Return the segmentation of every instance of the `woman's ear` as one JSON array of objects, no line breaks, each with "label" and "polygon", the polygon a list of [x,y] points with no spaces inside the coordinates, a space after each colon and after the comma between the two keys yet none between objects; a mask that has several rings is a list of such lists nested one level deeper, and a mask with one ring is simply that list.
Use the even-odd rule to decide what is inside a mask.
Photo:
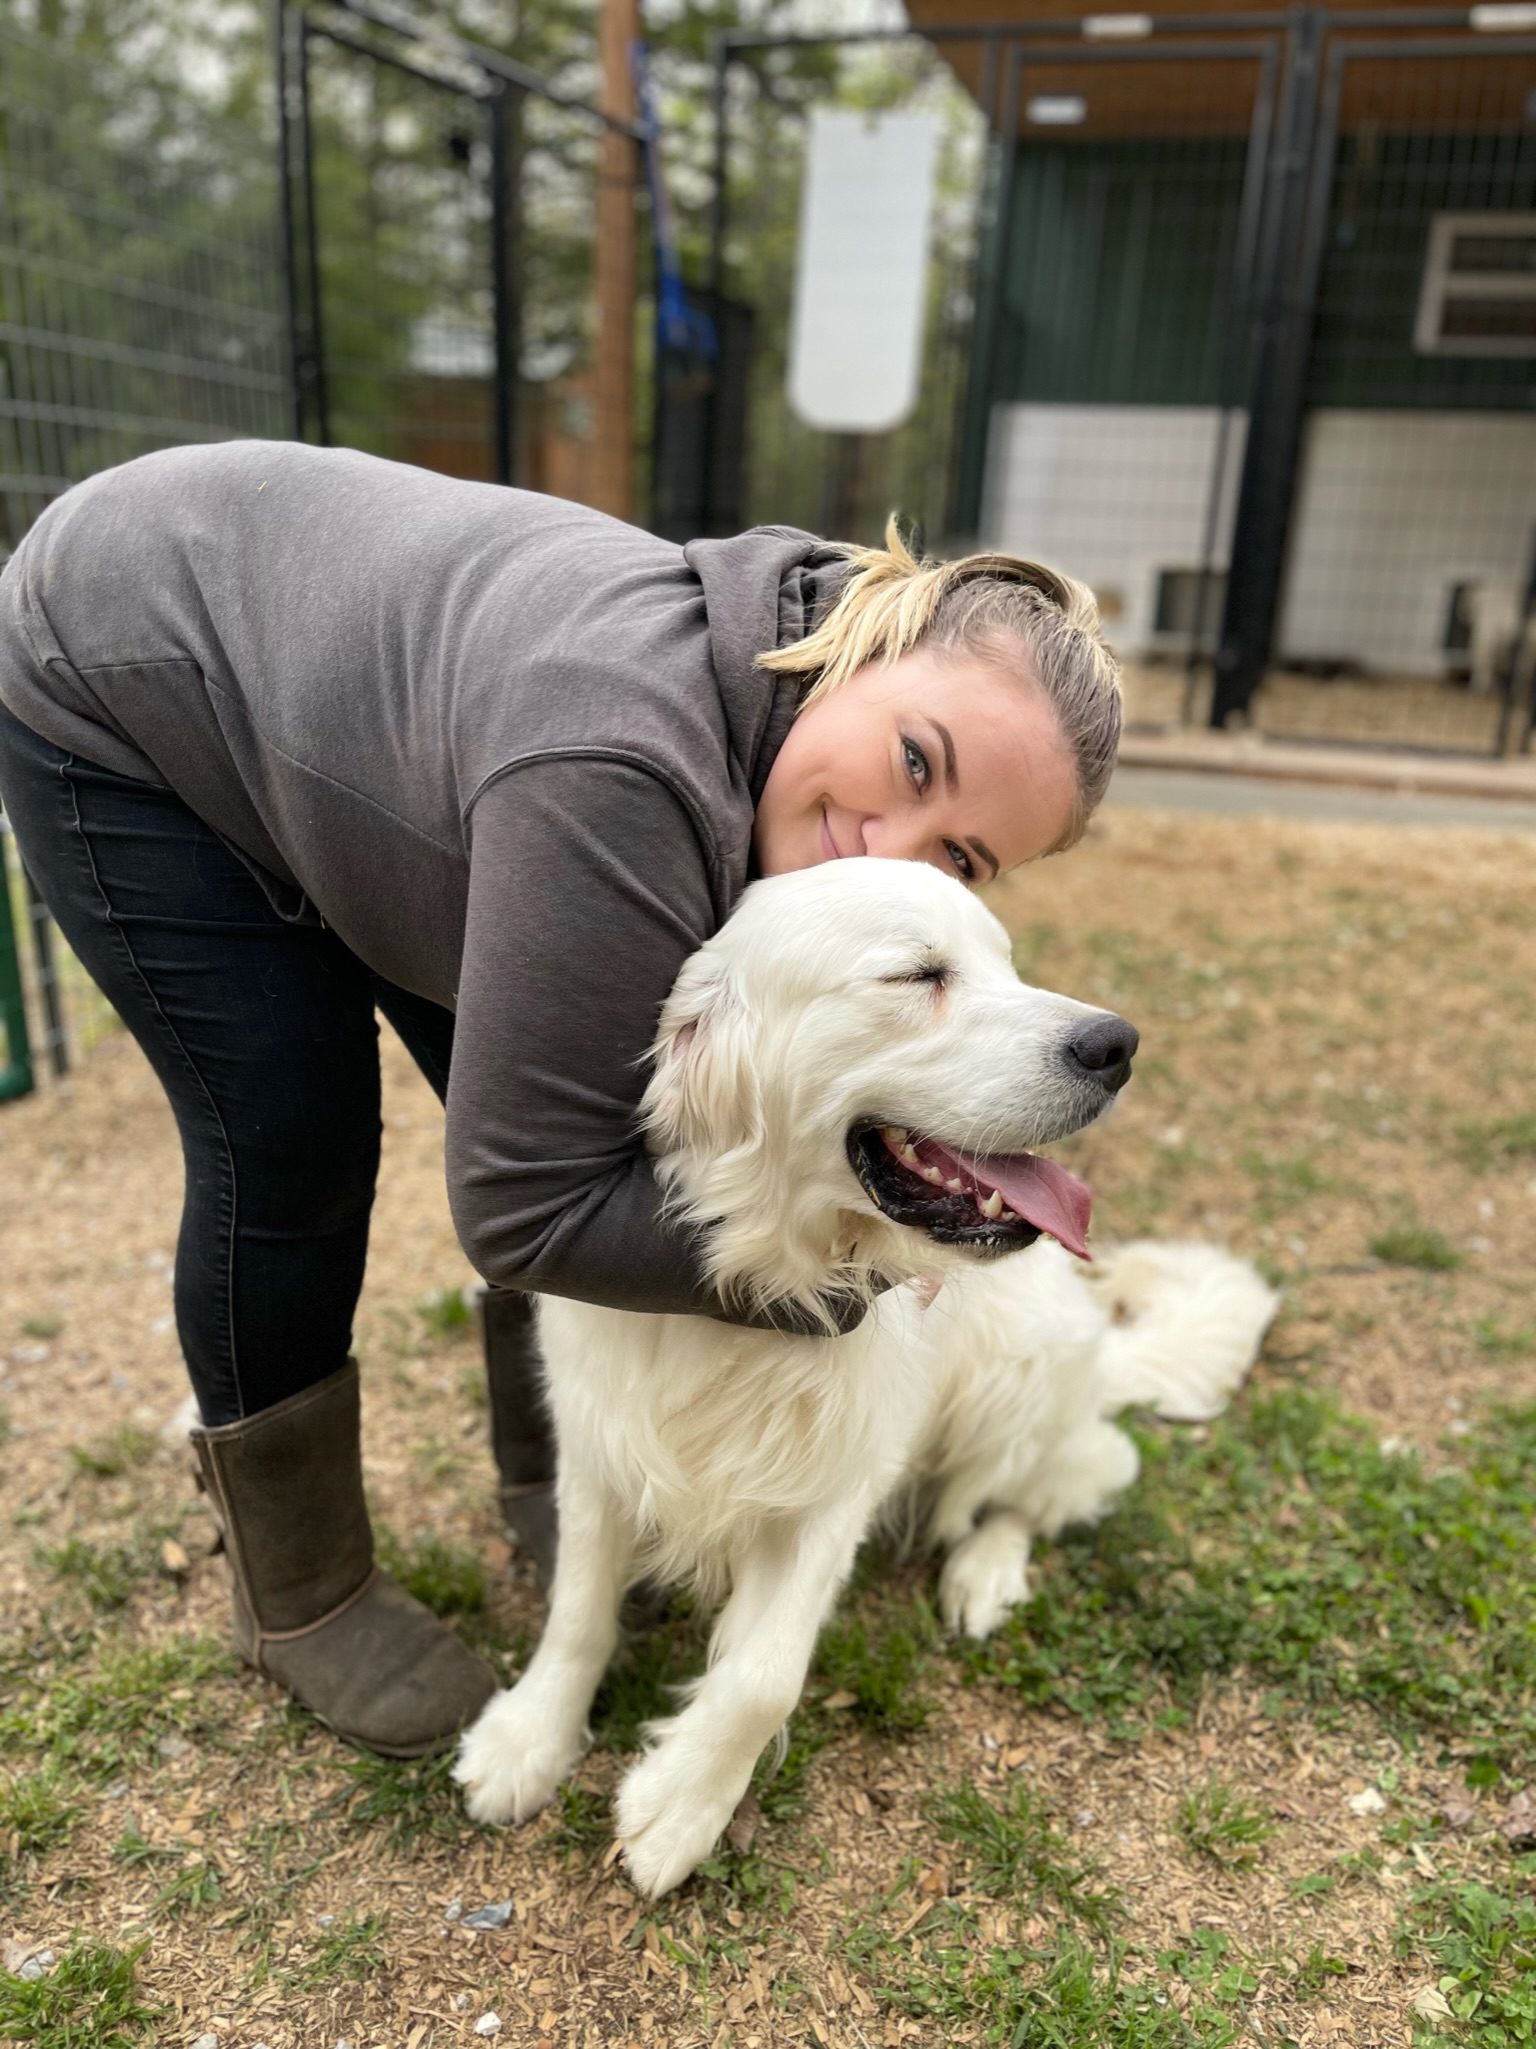
[{"label": "woman's ear", "polygon": [[752,1021],[736,990],[726,961],[705,951],[688,961],[662,1011],[660,1030],[651,1050],[653,1073],[641,1106],[642,1122],[655,1152],[691,1151],[717,1155],[747,1142],[759,1128],[760,1102],[752,1057]]}]

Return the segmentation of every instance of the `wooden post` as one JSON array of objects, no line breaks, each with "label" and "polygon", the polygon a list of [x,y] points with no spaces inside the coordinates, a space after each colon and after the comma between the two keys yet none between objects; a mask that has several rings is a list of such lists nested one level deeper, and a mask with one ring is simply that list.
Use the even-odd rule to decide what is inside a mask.
[{"label": "wooden post", "polygon": [[[595,282],[598,320],[594,385],[594,443],[590,473],[592,504],[622,519],[634,517],[634,336],[637,284],[635,197],[639,172],[638,145],[629,137],[607,129],[599,148]],[[602,0],[599,29],[602,111],[631,123],[637,113],[630,51],[640,32],[640,0]]]}]

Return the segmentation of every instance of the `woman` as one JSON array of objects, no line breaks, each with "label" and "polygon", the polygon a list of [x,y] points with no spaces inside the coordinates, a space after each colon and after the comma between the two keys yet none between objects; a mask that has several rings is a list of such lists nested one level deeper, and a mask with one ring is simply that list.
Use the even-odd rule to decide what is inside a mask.
[{"label": "woman", "polygon": [[232,1563],[237,1647],[347,1738],[393,1756],[437,1748],[495,1687],[491,1671],[376,1567],[361,1482],[357,1370],[348,1355],[380,1145],[376,1008],[388,1017],[445,1103],[449,1199],[465,1252],[490,1286],[485,1323],[495,1446],[509,1522],[546,1563],[553,1540],[552,1470],[525,1290],[631,1308],[729,1316],[705,1282],[696,1242],[666,1221],[632,1122],[656,1014],[684,958],[723,922],[749,879],[860,853],[932,862],[970,883],[1074,843],[1104,791],[1119,735],[1118,682],[1087,591],[1040,568],[995,555],[923,567],[890,531],[886,550],[837,547],[784,527],[679,548],[575,504],[445,478],[348,451],[247,441],[163,452],[90,479],[44,512],[0,577],[0,795],[59,927],[147,1053],[177,1114],[187,1173],[175,1279],[178,1329],[203,1420],[193,1439]]}]

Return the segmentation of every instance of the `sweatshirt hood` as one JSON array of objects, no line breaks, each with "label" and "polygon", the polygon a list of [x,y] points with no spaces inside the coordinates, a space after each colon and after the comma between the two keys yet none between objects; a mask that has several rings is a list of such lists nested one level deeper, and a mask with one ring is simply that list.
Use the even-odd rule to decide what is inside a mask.
[{"label": "sweatshirt hood", "polygon": [[701,581],[706,609],[712,658],[731,743],[755,805],[796,712],[802,680],[757,668],[757,656],[805,638],[835,601],[851,565],[838,548],[803,530],[777,525],[757,527],[731,538],[694,540],[683,548],[684,557]]}]

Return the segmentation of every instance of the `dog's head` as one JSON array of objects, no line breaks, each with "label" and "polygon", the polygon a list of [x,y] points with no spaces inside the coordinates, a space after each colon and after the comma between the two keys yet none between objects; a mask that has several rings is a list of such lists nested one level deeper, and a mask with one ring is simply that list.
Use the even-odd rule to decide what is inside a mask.
[{"label": "dog's head", "polygon": [[746,1299],[813,1298],[831,1285],[857,1286],[874,1273],[895,1281],[1018,1249],[1047,1232],[1083,1253],[1088,1191],[1036,1151],[1094,1121],[1128,1078],[1137,1035],[1123,1019],[1019,982],[1003,925],[957,882],[920,863],[849,858],[753,885],[721,931],[686,963],[662,1014],[642,1116],[662,1180],[682,1214],[710,1228],[710,1263],[717,1285]]}]

